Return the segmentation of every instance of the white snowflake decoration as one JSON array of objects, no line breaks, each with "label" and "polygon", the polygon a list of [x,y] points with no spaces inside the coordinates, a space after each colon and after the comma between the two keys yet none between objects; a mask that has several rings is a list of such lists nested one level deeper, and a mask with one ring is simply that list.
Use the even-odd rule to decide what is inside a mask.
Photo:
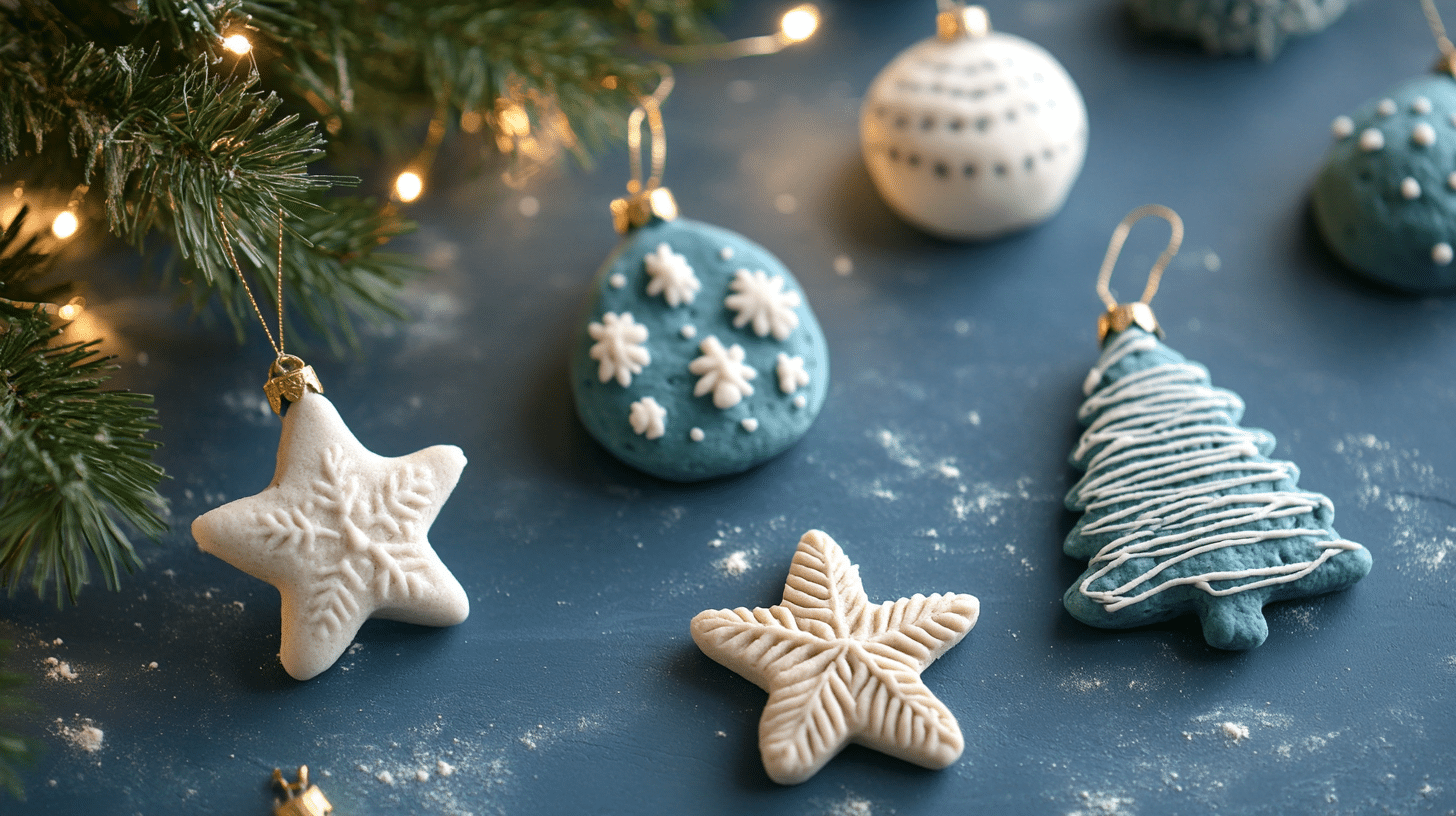
[{"label": "white snowflake decoration", "polygon": [[629,422],[635,433],[643,436],[650,441],[663,437],[665,433],[666,409],[651,396],[647,396],[632,403],[630,407]]},{"label": "white snowflake decoration", "polygon": [[745,352],[741,345],[735,344],[725,349],[716,336],[709,335],[699,346],[702,355],[690,362],[689,371],[699,377],[694,390],[694,396],[699,397],[712,392],[714,406],[723,410],[735,406],[744,398],[753,394],[755,389],[747,382],[758,376],[755,369],[743,363]]},{"label": "white snowflake decoration", "polygon": [[776,360],[776,372],[780,391],[785,394],[791,394],[801,387],[807,386],[811,380],[805,368],[803,358],[799,356],[790,356],[784,353],[778,353]]},{"label": "white snowflake decoration", "polygon": [[675,253],[667,243],[659,243],[655,251],[646,255],[644,259],[645,268],[650,278],[646,291],[648,296],[662,295],[669,307],[676,307],[693,301],[701,285],[692,268],[687,262],[685,256]]},{"label": "white snowflake decoration", "polygon": [[614,378],[623,387],[630,386],[632,376],[641,372],[643,367],[650,364],[650,353],[643,345],[648,337],[648,328],[635,322],[631,313],[625,312],[619,315],[607,311],[602,317],[602,322],[591,322],[588,328],[591,338],[596,341],[589,350],[589,356],[599,362],[598,375],[601,382],[605,383]]},{"label": "white snowflake decoration", "polygon": [[769,277],[765,272],[739,269],[729,287],[735,293],[725,297],[725,306],[737,312],[733,322],[734,328],[741,328],[751,323],[753,332],[760,338],[771,334],[779,341],[785,341],[800,322],[795,310],[802,303],[798,292],[783,292],[785,282],[782,276]]}]

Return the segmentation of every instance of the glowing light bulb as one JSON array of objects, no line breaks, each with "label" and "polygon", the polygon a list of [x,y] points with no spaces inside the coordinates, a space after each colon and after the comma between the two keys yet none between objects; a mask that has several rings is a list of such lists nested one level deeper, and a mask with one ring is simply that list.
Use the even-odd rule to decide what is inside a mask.
[{"label": "glowing light bulb", "polygon": [[60,319],[69,321],[75,318],[81,311],[81,307],[73,303],[69,303],[60,307],[57,311],[57,315]]},{"label": "glowing light bulb", "polygon": [[79,222],[75,214],[69,210],[65,210],[58,214],[53,221],[51,228],[54,235],[58,238],[68,238],[75,234],[79,227]]},{"label": "glowing light bulb", "polygon": [[395,191],[400,200],[406,203],[416,200],[423,191],[423,180],[418,173],[411,171],[403,171],[397,178],[395,184]]},{"label": "glowing light bulb", "polygon": [[241,34],[232,34],[223,39],[222,44],[225,49],[239,56],[244,55],[250,52],[252,47],[248,38]]},{"label": "glowing light bulb", "polygon": [[819,24],[819,11],[813,4],[803,4],[792,9],[785,13],[781,21],[781,28],[783,35],[788,41],[797,43],[808,39],[815,33]]}]

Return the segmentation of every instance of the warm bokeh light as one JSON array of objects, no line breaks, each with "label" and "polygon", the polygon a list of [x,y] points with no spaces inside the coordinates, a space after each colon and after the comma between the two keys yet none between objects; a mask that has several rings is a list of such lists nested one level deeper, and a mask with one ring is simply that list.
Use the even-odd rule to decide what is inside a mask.
[{"label": "warm bokeh light", "polygon": [[74,298],[65,305],[60,306],[56,313],[60,319],[68,321],[74,320],[82,311],[84,307],[84,301],[79,298]]},{"label": "warm bokeh light", "polygon": [[249,53],[252,47],[248,38],[240,34],[233,34],[224,38],[222,43],[224,48],[240,56]]},{"label": "warm bokeh light", "polygon": [[785,38],[792,42],[801,42],[811,37],[815,32],[819,24],[819,11],[813,4],[804,4],[787,11],[781,21],[781,29]]},{"label": "warm bokeh light", "polygon": [[423,180],[419,174],[413,171],[403,171],[397,178],[395,184],[395,191],[400,200],[407,203],[414,201],[420,196],[423,190]]},{"label": "warm bokeh light", "polygon": [[58,214],[53,221],[51,228],[53,233],[56,237],[64,239],[70,237],[75,234],[79,227],[79,222],[75,214],[69,210],[65,210]]}]

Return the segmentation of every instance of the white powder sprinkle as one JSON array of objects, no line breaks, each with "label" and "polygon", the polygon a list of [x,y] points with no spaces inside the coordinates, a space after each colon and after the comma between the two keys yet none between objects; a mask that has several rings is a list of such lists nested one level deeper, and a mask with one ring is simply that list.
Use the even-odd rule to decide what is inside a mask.
[{"label": "white powder sprinkle", "polygon": [[420,769],[415,772],[414,777],[416,781],[423,782],[428,781],[430,775],[428,771],[424,769]]},{"label": "white powder sprinkle", "polygon": [[1228,739],[1237,743],[1250,736],[1250,729],[1245,725],[1231,721],[1227,721],[1220,724],[1219,728],[1222,734]]},{"label": "white powder sprinkle", "polygon": [[72,668],[68,662],[61,661],[54,657],[48,657],[44,662],[47,667],[46,675],[48,679],[74,681],[78,679],[78,675]]},{"label": "white powder sprinkle", "polygon": [[102,748],[104,740],[104,732],[89,719],[82,719],[77,726],[65,726],[59,718],[56,721],[58,734],[75,748],[94,754]]},{"label": "white powder sprinkle", "polygon": [[383,770],[374,775],[379,782],[389,785],[393,785],[395,780],[392,774],[387,770]]},{"label": "white powder sprinkle", "polygon": [[751,566],[748,560],[746,551],[736,551],[717,562],[718,568],[727,575],[734,576],[742,575]]},{"label": "white powder sprinkle", "polygon": [[442,759],[437,761],[436,766],[436,773],[442,777],[450,777],[455,771],[455,767],[449,763]]}]

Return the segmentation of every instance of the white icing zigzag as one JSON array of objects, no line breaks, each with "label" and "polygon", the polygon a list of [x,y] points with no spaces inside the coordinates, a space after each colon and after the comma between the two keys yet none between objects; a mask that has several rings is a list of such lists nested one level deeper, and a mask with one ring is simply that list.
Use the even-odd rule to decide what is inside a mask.
[{"label": "white icing zigzag", "polygon": [[591,338],[596,341],[589,350],[589,357],[599,362],[598,375],[601,382],[605,383],[614,378],[623,387],[630,386],[633,375],[641,372],[644,366],[649,365],[651,360],[649,351],[642,345],[648,340],[648,328],[636,322],[630,312],[625,312],[620,315],[609,312],[602,315],[602,322],[593,322],[587,327]]},{"label": "white icing zigzag", "polygon": [[[1319,494],[1276,489],[1278,483],[1298,477],[1291,463],[1267,460],[1258,454],[1270,438],[1228,421],[1242,413],[1243,403],[1235,393],[1209,386],[1205,370],[1190,363],[1163,364],[1126,375],[1094,393],[1105,372],[1131,353],[1158,348],[1154,337],[1127,331],[1114,340],[1087,378],[1080,417],[1098,416],[1083,435],[1073,456],[1078,462],[1102,445],[1087,464],[1087,473],[1075,490],[1088,513],[1107,512],[1081,528],[1083,536],[1116,535],[1092,558],[1078,591],[1112,613],[1175,586],[1190,585],[1217,597],[1302,579],[1339,552],[1361,549],[1359,544],[1337,539],[1330,529],[1292,526],[1258,529],[1262,522],[1333,510],[1329,499]],[[1320,553],[1312,560],[1250,568],[1164,577],[1163,572],[1206,553],[1298,537],[1312,538]],[[1134,559],[1143,559],[1149,567],[1136,577],[1110,589],[1092,589],[1095,582]],[[1235,582],[1217,589],[1213,582]]]},{"label": "white icing zigzag", "polygon": [[771,334],[779,341],[785,341],[800,322],[795,310],[802,303],[798,292],[783,291],[785,283],[783,276],[769,277],[766,272],[739,269],[729,287],[734,293],[725,298],[725,306],[737,312],[732,324],[736,329],[751,324],[753,332],[761,338]]}]

